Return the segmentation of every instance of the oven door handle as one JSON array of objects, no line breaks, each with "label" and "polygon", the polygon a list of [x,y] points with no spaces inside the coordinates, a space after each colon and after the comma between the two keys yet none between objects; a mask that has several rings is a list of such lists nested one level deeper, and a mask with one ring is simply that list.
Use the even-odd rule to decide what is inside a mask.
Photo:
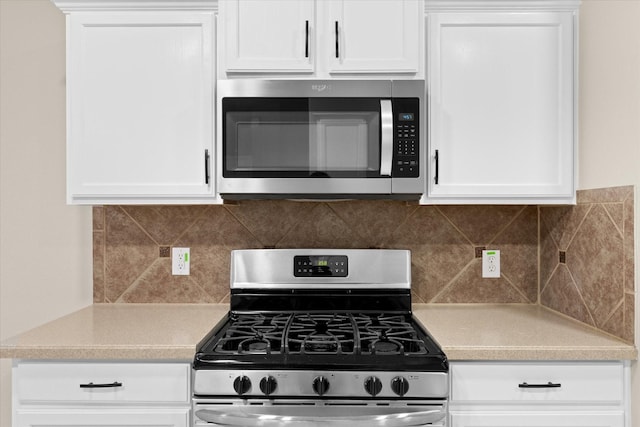
[{"label": "oven door handle", "polygon": [[380,100],[381,136],[380,176],[391,176],[392,169],[393,147],[393,117],[392,104],[391,100],[385,99]]},{"label": "oven door handle", "polygon": [[[383,415],[343,416],[339,417],[325,416],[314,416],[296,415],[292,416],[269,414],[251,413],[240,410],[232,410],[228,408],[221,410],[207,409],[197,410],[195,414],[197,418],[210,424],[234,427],[280,427],[289,425],[297,427],[315,427],[319,426],[354,427],[395,427],[422,426],[442,421],[446,415],[446,407],[442,406],[436,409],[417,412],[393,412]],[[330,408],[326,409],[330,413]]]}]

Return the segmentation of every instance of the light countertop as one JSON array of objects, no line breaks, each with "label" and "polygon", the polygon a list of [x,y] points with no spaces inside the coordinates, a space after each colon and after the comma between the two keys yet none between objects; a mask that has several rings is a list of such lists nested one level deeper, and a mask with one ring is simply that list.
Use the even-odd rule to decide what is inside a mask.
[{"label": "light countertop", "polygon": [[413,307],[414,315],[418,318],[439,343],[450,360],[636,360],[638,355],[637,348],[609,335],[541,306],[522,304],[418,304]]},{"label": "light countertop", "polygon": [[0,358],[49,359],[149,359],[192,360],[198,343],[229,310],[229,306],[225,304],[95,304],[4,341],[0,344]]},{"label": "light countertop", "polygon": [[[43,359],[117,359],[192,360],[198,343],[228,311],[227,304],[95,304],[4,341],[0,345],[0,358]],[[430,304],[415,304],[413,309],[416,316],[440,344],[450,360],[636,360],[638,353],[635,347],[552,311],[536,305]]]}]

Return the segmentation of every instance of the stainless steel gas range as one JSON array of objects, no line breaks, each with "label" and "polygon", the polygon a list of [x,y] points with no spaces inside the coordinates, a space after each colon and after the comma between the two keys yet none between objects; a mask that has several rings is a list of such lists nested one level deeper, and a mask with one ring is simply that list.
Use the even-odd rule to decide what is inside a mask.
[{"label": "stainless steel gas range", "polygon": [[410,251],[401,250],[366,250],[233,250],[231,266],[231,310],[200,343],[194,361],[194,425],[255,426],[348,426],[353,427],[446,425],[448,397],[448,363],[445,355],[435,341],[411,313]]}]

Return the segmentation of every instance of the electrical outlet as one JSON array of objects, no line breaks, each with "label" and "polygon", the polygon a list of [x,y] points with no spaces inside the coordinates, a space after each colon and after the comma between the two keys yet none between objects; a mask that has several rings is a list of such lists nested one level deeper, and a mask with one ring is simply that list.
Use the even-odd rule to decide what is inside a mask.
[{"label": "electrical outlet", "polygon": [[482,278],[500,278],[500,250],[482,250]]},{"label": "electrical outlet", "polygon": [[190,275],[190,248],[172,247],[172,275]]}]

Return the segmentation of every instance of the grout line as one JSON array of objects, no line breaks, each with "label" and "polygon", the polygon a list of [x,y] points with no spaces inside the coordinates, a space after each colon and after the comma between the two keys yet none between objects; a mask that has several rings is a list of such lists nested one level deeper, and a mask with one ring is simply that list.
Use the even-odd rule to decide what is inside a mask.
[{"label": "grout line", "polygon": [[524,205],[520,211],[518,211],[506,225],[500,229],[488,243],[489,246],[516,221],[529,206],[530,205]]},{"label": "grout line", "polygon": [[[622,297],[620,300],[614,307],[606,317],[602,324],[603,327],[607,325],[607,324],[612,318],[616,312],[620,307],[624,305],[625,298],[624,293]],[[623,325],[624,323],[624,316],[625,314],[623,309],[622,313],[623,315]]]},{"label": "grout line", "polygon": [[548,279],[540,291],[539,296],[540,304],[541,302],[541,294],[544,293],[556,272],[560,267],[560,263],[557,263],[551,272]]},{"label": "grout line", "polygon": [[524,292],[510,280],[507,274],[502,273],[501,276],[513,289],[523,297],[523,299],[529,303],[536,303],[531,301],[530,301],[528,296],[526,296]]},{"label": "grout line", "polygon": [[[268,245],[254,234],[248,226],[237,216],[231,211],[233,210],[228,208],[222,204],[222,208],[242,227],[258,242],[259,242],[262,248],[266,248],[270,245]],[[237,204],[231,206],[238,206],[236,207],[242,206],[241,201]],[[223,242],[223,246],[228,247],[224,244]]]},{"label": "grout line", "polygon": [[471,268],[471,266],[474,262],[476,259],[475,257],[467,263],[442,289],[434,295],[429,302],[431,303],[436,302],[439,297],[452,287],[455,281],[469,268]]},{"label": "grout line", "polygon": [[143,233],[148,236],[150,240],[158,246],[160,246],[160,245],[147,231],[136,219],[127,212],[125,208],[118,204],[117,208],[121,210]]},{"label": "grout line", "polygon": [[[414,205],[413,208],[397,226],[391,231],[387,237],[388,238],[392,236],[402,227],[406,224],[413,215],[417,215],[418,212],[420,208],[420,205]],[[412,206],[407,202],[405,202],[407,207],[408,206]]]},{"label": "grout line", "polygon": [[[306,214],[298,218],[285,233],[283,233],[279,240],[275,242],[274,247],[278,248],[280,243],[289,235],[294,228],[295,228],[306,219],[310,217],[315,210],[321,205],[324,204],[326,205],[326,202],[310,202],[316,205],[311,208]],[[301,203],[308,203],[306,202],[298,202]]]},{"label": "grout line", "polygon": [[[434,205],[435,210],[467,241],[473,248],[477,245],[469,239],[468,236],[457,227],[455,223],[444,214],[438,206]],[[482,243],[478,242],[476,243],[480,244]]]},{"label": "grout line", "polygon": [[[618,232],[623,241],[624,241],[624,235],[623,230],[620,230],[620,229],[613,218],[612,217],[609,210],[607,209],[605,204],[601,204],[602,207],[606,215],[607,216],[614,227]],[[624,203],[622,203],[622,227],[624,227]]]},{"label": "grout line", "polygon": [[590,215],[594,207],[594,204],[590,204],[582,219],[576,227],[574,232],[570,239],[565,248],[565,250],[568,250],[571,245],[575,239],[575,238],[589,215]]},{"label": "grout line", "polygon": [[206,207],[201,214],[195,217],[191,224],[190,224],[186,227],[185,228],[182,233],[179,234],[168,246],[173,247],[177,241],[179,241],[199,220],[205,216],[208,211],[213,210],[213,205]]},{"label": "grout line", "polygon": [[569,276],[571,280],[571,284],[573,285],[575,289],[578,294],[580,301],[584,306],[592,322],[593,326],[599,329],[599,328],[591,311],[586,303],[582,294],[570,269],[570,268],[567,267],[566,269]]}]

